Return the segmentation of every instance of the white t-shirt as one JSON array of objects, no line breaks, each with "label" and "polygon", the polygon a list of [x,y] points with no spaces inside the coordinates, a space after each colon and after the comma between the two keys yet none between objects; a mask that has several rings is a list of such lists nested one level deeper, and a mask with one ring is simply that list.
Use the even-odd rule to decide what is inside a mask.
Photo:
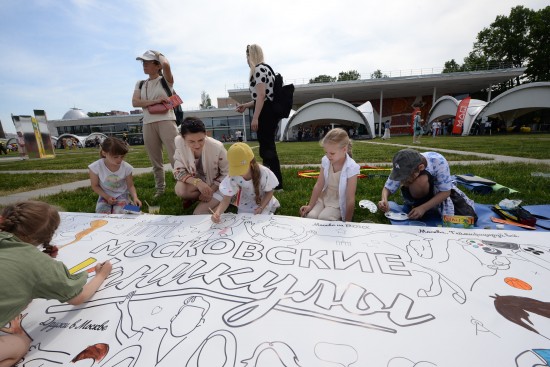
[{"label": "white t-shirt", "polygon": [[88,167],[94,174],[98,175],[100,187],[109,195],[115,198],[127,192],[128,189],[126,181],[126,177],[132,174],[133,168],[129,163],[123,161],[119,169],[114,172],[110,171],[105,164],[104,160],[103,158],[92,163]]},{"label": "white t-shirt", "polygon": [[[226,176],[222,181],[219,187],[220,192],[225,196],[236,196],[233,204],[238,207],[238,213],[253,213],[258,206],[255,200],[255,196],[254,187],[252,179],[247,181],[241,176]],[[273,191],[279,183],[277,178],[271,170],[265,166],[259,165],[261,174],[260,177],[260,196],[263,196],[267,192]],[[264,210],[267,213],[279,207],[280,205],[278,201],[274,196]]]},{"label": "white t-shirt", "polygon": [[[143,81],[138,81],[136,84],[135,89],[140,91],[140,95],[142,100],[154,100],[168,97],[167,93],[163,87],[161,82],[162,76],[159,77],[153,80],[145,80],[142,85],[140,90],[140,83]],[[143,124],[146,124],[159,121],[165,121],[176,120],[175,115],[172,109],[171,109],[164,113],[158,114],[150,114],[146,106],[143,109]],[[173,88],[171,84],[167,83],[172,92],[173,94]]]}]

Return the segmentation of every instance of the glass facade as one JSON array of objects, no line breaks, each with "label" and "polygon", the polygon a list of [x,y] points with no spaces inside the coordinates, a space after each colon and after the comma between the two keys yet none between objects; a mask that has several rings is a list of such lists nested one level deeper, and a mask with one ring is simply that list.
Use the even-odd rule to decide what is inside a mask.
[{"label": "glass facade", "polygon": [[[108,121],[109,117],[104,117],[103,121],[94,120],[89,122],[87,119],[75,120],[73,125],[57,127],[58,136],[65,134],[72,134],[80,136],[86,136],[95,132],[102,133],[108,136],[115,136],[120,138],[125,131],[128,135],[131,143],[139,144],[143,144],[142,127],[141,120],[132,122],[122,122],[112,123]],[[195,116],[199,118],[204,122],[208,135],[220,141],[236,141],[236,131],[241,131],[241,135],[248,140],[256,140],[256,134],[250,131],[250,123],[252,114],[248,109],[245,114],[232,115],[228,116],[218,116],[212,117],[201,116],[207,111],[194,111],[186,112],[186,116]],[[58,121],[66,123],[63,119]]]}]

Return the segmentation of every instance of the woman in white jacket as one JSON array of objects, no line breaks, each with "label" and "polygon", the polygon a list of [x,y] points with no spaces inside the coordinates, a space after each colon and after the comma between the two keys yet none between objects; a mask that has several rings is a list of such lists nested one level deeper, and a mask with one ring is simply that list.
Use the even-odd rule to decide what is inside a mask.
[{"label": "woman in white jacket", "polygon": [[186,117],[180,127],[182,133],[175,138],[174,171],[174,177],[177,182],[175,188],[176,195],[182,198],[184,208],[189,207],[195,201],[200,201],[192,214],[209,214],[216,208],[223,197],[219,191],[219,184],[227,175],[229,171],[226,150],[222,143],[217,140],[207,136],[205,125],[200,119],[193,117]]}]

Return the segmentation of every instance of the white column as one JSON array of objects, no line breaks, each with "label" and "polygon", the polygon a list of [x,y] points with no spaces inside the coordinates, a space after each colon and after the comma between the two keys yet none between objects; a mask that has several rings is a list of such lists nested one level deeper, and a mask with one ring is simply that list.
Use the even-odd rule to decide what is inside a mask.
[{"label": "white column", "polygon": [[491,100],[492,85],[489,85],[488,98],[487,102],[490,102]]},{"label": "white column", "polygon": [[243,125],[243,134],[244,134],[243,138],[243,142],[247,142],[246,124],[245,121],[245,114],[243,111],[242,115]]},{"label": "white column", "polygon": [[381,136],[382,136],[382,118],[383,100],[383,90],[381,90],[380,93],[380,99],[379,116],[379,128],[378,135]]},{"label": "white column", "polygon": [[432,104],[432,108],[434,104],[435,104],[436,100],[436,87],[434,87],[433,91]]}]

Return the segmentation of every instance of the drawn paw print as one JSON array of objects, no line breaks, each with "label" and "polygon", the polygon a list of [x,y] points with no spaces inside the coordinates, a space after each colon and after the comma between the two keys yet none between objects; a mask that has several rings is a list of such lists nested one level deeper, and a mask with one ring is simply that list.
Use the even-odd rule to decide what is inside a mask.
[{"label": "drawn paw print", "polygon": [[544,251],[538,250],[531,247],[527,247],[523,249],[525,250],[525,251],[533,253],[535,255],[539,255],[539,256],[544,254]]}]

